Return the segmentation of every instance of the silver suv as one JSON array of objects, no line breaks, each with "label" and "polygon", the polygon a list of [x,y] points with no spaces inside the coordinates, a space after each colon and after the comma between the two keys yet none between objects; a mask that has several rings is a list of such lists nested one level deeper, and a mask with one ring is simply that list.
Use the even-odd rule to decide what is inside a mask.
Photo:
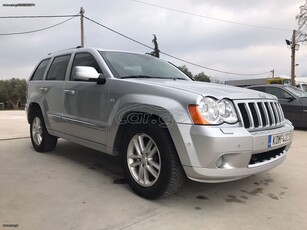
[{"label": "silver suv", "polygon": [[280,105],[275,96],[246,89],[193,81],[172,64],[148,55],[90,48],[77,48],[50,54],[38,64],[28,82],[28,91],[26,108],[32,143],[35,150],[41,152],[51,151],[55,148],[58,138],[63,138],[108,154],[121,156],[126,177],[132,189],[141,196],[152,199],[173,194],[180,188],[186,177],[199,182],[221,182],[235,180],[268,170],[282,163],[285,159],[292,140],[293,127],[289,121],[285,119]]}]

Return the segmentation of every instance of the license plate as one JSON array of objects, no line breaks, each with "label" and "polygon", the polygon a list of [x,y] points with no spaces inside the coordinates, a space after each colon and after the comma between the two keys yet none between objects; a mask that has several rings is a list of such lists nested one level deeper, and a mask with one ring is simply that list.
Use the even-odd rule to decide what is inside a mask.
[{"label": "license plate", "polygon": [[270,135],[268,138],[268,147],[272,147],[284,144],[289,142],[290,140],[290,133],[284,133],[282,134]]}]

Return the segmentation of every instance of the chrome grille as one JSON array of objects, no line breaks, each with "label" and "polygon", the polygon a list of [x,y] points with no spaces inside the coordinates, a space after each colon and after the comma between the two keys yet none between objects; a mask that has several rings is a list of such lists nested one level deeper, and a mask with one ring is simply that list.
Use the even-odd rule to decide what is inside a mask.
[{"label": "chrome grille", "polygon": [[245,101],[237,101],[236,106],[239,112],[239,116],[242,123],[246,129],[250,131],[254,131],[282,126],[285,121],[284,115],[281,107],[278,101],[272,100],[259,100],[249,101],[251,100]]}]

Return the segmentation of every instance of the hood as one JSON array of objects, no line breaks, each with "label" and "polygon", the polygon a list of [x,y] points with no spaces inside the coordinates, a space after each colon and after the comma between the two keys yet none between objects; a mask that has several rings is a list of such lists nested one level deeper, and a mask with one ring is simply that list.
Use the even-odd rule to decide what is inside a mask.
[{"label": "hood", "polygon": [[155,79],[142,79],[142,81],[150,82],[150,84],[159,86],[163,87],[167,87],[180,90],[195,93],[204,96],[212,96],[218,99],[227,98],[235,100],[238,99],[266,99],[264,98],[271,99],[276,99],[276,97],[272,95],[265,93],[249,89],[231,86],[212,83],[209,83],[197,81],[173,80],[165,79],[167,80]]}]

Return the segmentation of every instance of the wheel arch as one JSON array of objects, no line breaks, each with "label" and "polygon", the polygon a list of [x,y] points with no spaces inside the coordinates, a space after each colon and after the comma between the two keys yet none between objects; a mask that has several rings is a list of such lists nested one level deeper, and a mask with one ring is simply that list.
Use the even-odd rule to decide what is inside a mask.
[{"label": "wheel arch", "polygon": [[[166,129],[173,143],[177,153],[179,160],[182,165],[190,165],[191,163],[188,152],[185,146],[185,142],[180,132],[178,125],[175,123],[169,124],[160,116],[156,114],[150,114],[150,116],[147,121],[155,124],[160,125]],[[130,111],[125,114],[125,116],[123,116],[116,133],[113,140],[111,150],[112,148],[112,155],[116,155],[116,156],[120,155],[120,154],[122,150],[121,145],[122,141],[125,137],[125,132],[130,128],[128,127],[135,124],[130,124],[127,120],[130,114],[136,114],[140,116],[140,120],[141,122],[145,115],[145,117],[149,115],[149,114],[145,112],[135,111]],[[145,123],[141,123],[139,124],[143,124]]]},{"label": "wheel arch", "polygon": [[[129,127],[129,126],[136,125],[146,124],[146,122],[156,123],[154,124],[160,125],[166,128],[169,134],[170,134],[167,126],[163,118],[155,114],[150,114],[145,112],[137,111],[130,111],[125,114],[120,121],[115,137],[113,147],[114,155],[118,155],[121,151],[121,140],[124,138],[126,131]],[[129,121],[129,117],[133,116],[135,118],[134,119],[138,118],[139,120],[134,120],[135,124],[131,123],[131,121]]]},{"label": "wheel arch", "polygon": [[35,102],[33,102],[29,105],[28,109],[27,118],[28,123],[30,124],[33,118],[33,111],[38,110],[42,113],[42,112],[41,108],[39,104]]}]

